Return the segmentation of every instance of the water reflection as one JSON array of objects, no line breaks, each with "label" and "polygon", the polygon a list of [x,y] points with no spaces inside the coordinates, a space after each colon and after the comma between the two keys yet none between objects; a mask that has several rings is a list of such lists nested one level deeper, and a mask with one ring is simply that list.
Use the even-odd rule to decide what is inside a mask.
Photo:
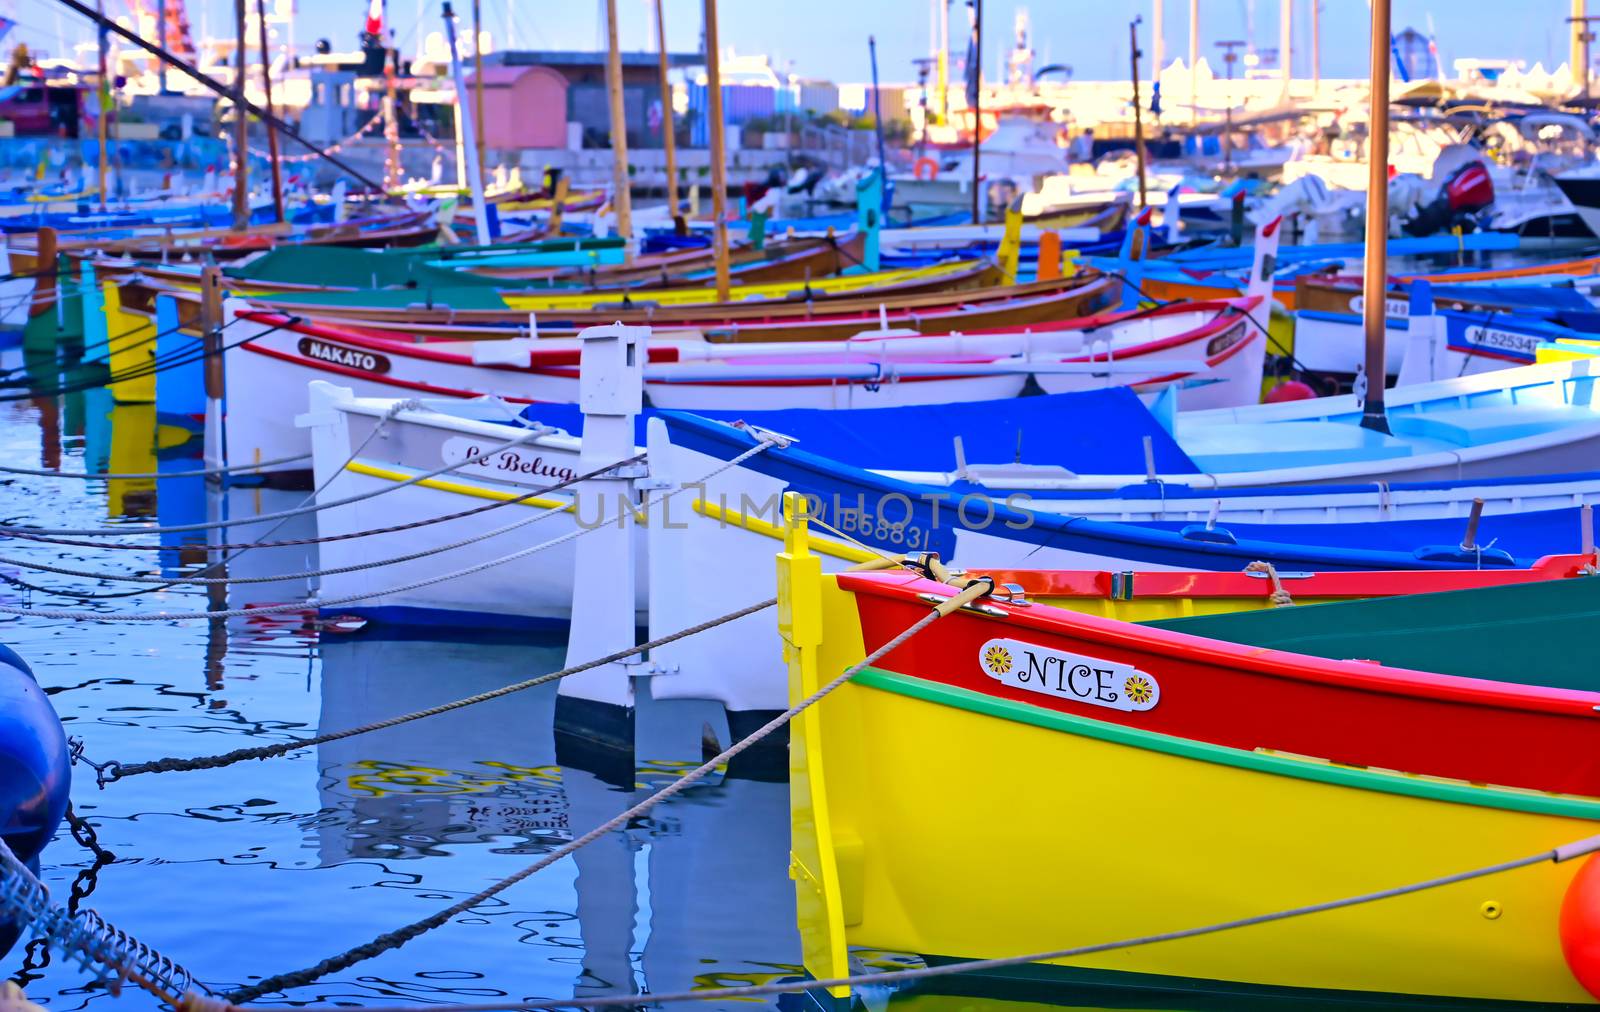
[{"label": "water reflection", "polygon": [[[442,844],[489,843],[519,853],[538,853],[553,835],[565,836],[568,818],[550,730],[554,708],[554,685],[420,720],[318,746],[323,808],[343,813],[338,823],[317,834],[319,858],[327,863],[362,858],[440,856]],[[495,643],[386,638],[329,633],[321,639],[322,693],[319,734],[358,726],[492,689],[562,665],[565,642]]]},{"label": "water reflection", "polygon": [[[572,918],[564,922],[543,913],[514,922],[526,943],[550,947],[549,960],[571,966],[571,994],[596,996],[709,987],[793,977],[799,956],[787,862],[787,792],[785,784],[716,777],[574,855]],[[318,747],[322,807],[314,829],[320,861],[331,864],[358,858],[390,861],[460,854],[461,844],[486,844],[493,853],[538,855],[615,815],[699,762],[698,750],[641,762],[637,769],[557,765],[551,728],[556,686],[546,685],[457,711]],[[321,731],[338,729],[426,707],[561,667],[566,652],[564,641],[482,642],[323,635]],[[684,716],[682,703],[657,703],[640,698],[642,739],[666,747],[667,737],[649,730]]]},{"label": "water reflection", "polygon": [[[639,696],[637,761],[602,763],[558,752],[552,732],[554,685],[275,759],[210,771],[131,778],[100,792],[81,774],[73,795],[120,859],[83,879],[90,858],[63,835],[46,853],[45,878],[59,897],[93,886],[91,905],[223,987],[306,964],[433,912],[482,888],[615,815],[702,760],[704,736],[729,741],[720,708]],[[433,933],[289,996],[288,1003],[370,1005],[544,997],[648,994],[795,979],[800,955],[788,861],[787,785],[721,773]],[[561,637],[466,639],[435,630],[341,633],[328,630],[308,607],[280,613],[206,622],[113,627],[26,619],[6,622],[0,637],[31,660],[66,722],[96,759],[199,755],[341,729],[422,708],[559,668],[566,657]],[[54,589],[33,595],[37,607],[81,599],[107,611],[192,610],[302,601],[314,588],[315,544],[231,550],[220,545],[314,539],[314,515],[162,536],[163,552],[27,544],[7,551],[83,569],[176,576],[206,568],[239,581],[210,590],[38,577]],[[201,466],[184,426],[93,393],[12,405],[0,413],[0,445],[21,465],[169,473]],[[136,516],[177,526],[299,507],[305,492],[219,486],[191,476],[90,482],[0,481],[0,514],[26,522],[90,528]],[[61,1011],[104,1003],[106,992],[60,961],[43,966],[19,947],[6,968],[26,970],[33,998]],[[880,988],[862,996],[870,1009],[1037,1008],[1008,994],[963,991],[964,984],[891,994]],[[781,1004],[740,1000],[697,1004],[695,1009],[750,1009]],[[1094,998],[1121,1007],[1161,1007],[1125,999]],[[224,914],[173,917],[179,908]],[[118,1006],[152,1007],[133,995]]]}]

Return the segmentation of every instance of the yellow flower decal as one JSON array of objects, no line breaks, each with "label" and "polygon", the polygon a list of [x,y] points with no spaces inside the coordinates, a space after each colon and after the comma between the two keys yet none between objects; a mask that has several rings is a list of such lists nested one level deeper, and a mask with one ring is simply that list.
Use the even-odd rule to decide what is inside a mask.
[{"label": "yellow flower decal", "polygon": [[983,662],[986,668],[994,675],[1003,675],[1010,671],[1012,664],[1012,656],[1009,650],[1003,646],[996,644],[988,648],[984,653]]},{"label": "yellow flower decal", "polygon": [[1154,690],[1152,684],[1145,678],[1137,674],[1126,679],[1123,686],[1124,691],[1128,698],[1134,702],[1140,704],[1146,703],[1152,698]]}]

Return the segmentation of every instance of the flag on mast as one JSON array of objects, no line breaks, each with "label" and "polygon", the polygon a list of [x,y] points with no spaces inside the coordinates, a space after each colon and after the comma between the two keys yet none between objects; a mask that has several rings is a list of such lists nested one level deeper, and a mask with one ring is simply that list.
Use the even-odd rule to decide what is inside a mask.
[{"label": "flag on mast", "polygon": [[365,23],[365,32],[371,35],[377,36],[381,35],[383,24],[383,0],[371,0]]}]

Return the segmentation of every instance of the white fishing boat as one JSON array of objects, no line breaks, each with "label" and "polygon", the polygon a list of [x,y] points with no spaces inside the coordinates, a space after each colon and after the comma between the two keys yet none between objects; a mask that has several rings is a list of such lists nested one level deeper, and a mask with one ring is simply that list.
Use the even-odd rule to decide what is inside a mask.
[{"label": "white fishing boat", "polygon": [[[349,389],[317,381],[311,385],[311,409],[304,419],[310,430],[320,504],[371,496],[319,511],[320,563],[323,570],[350,570],[321,576],[320,597],[325,601],[360,600],[329,607],[341,612],[412,624],[465,624],[518,626],[565,622],[572,610],[576,550],[569,541],[531,555],[527,564],[492,564],[534,544],[570,536],[578,529],[573,490],[544,491],[578,476],[582,441],[563,430],[525,423],[502,401],[403,401],[358,397]],[[616,516],[617,504],[595,501],[595,524]],[[366,567],[371,560],[402,558],[406,561]]]},{"label": "white fishing boat", "polygon": [[[1150,398],[1173,386],[1186,387],[1186,408],[1226,407],[1257,402],[1267,341],[1259,326],[1265,285],[1257,285],[1243,298],[1109,314],[1026,330],[930,336],[902,329],[868,330],[850,340],[829,342],[711,342],[697,330],[653,334],[644,367],[645,394],[653,406],[691,410],[734,411],[797,408],[858,409],[1004,400],[1022,393],[1031,376],[1047,393],[1127,385]],[[229,374],[249,379],[231,384],[227,404],[228,456],[233,461],[277,460],[305,453],[309,442],[285,406],[281,391],[302,389],[310,379],[323,378],[346,385],[358,396],[496,397],[513,404],[572,403],[579,393],[579,340],[567,338],[416,342],[386,331],[308,322],[250,310],[244,303],[230,302],[225,311],[235,322],[225,359]]]}]

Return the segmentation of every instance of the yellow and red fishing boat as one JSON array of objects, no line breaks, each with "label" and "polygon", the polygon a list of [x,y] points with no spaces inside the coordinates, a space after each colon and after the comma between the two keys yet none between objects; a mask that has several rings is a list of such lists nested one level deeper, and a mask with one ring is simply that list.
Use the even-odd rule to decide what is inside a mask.
[{"label": "yellow and red fishing boat", "polygon": [[[1044,705],[1043,694],[1011,691],[992,674],[998,659],[975,653],[969,661],[996,690],[884,667],[867,667],[794,720],[790,750],[792,859],[806,970],[820,980],[850,976],[849,946],[915,954],[930,962],[1015,957],[1165,933],[1376,892],[1539,854],[1562,855],[1600,830],[1600,800],[1330,762],[1322,757],[1212,743]],[[1592,981],[1596,870],[1586,860],[1538,860],[1500,873],[1244,928],[1031,963],[1007,971],[1040,993],[1081,994],[1080,987],[1137,989],[1158,995],[1328,1003],[1401,1001],[1448,1006],[1593,1004],[1577,973]],[[825,576],[808,543],[802,502],[791,496],[785,550],[778,558],[780,620],[793,700],[804,699],[865,658],[874,638],[864,627],[859,591],[872,581],[907,583],[907,574]],[[1027,639],[1012,604],[984,601],[942,621],[988,627],[991,639]],[[1134,711],[1156,711],[1174,696],[1121,670]],[[1315,721],[1316,713],[1284,712],[1283,721]],[[943,586],[923,581],[917,594]]]}]

